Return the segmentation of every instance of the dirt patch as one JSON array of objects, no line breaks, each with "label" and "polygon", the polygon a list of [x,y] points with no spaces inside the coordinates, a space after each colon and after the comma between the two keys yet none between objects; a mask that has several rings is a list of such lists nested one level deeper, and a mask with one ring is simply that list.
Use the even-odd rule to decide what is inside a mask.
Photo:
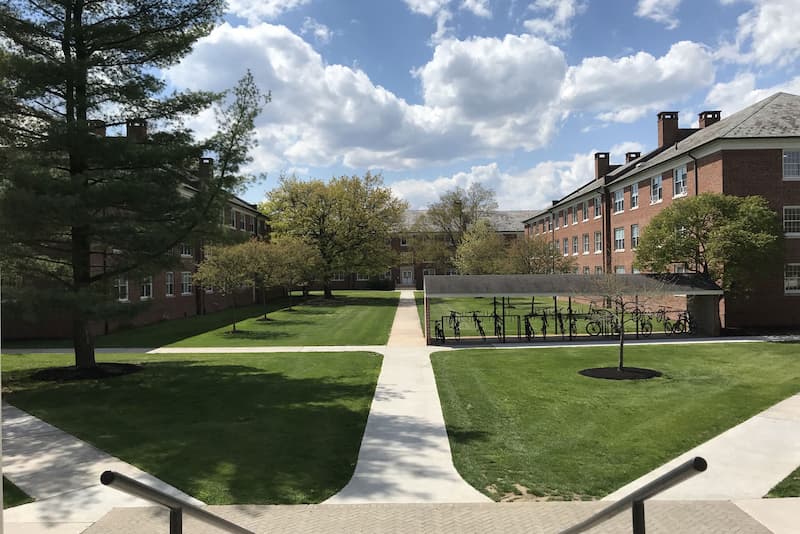
[{"label": "dirt patch", "polygon": [[579,374],[592,378],[606,379],[611,380],[636,380],[649,379],[662,376],[662,373],[656,370],[632,367],[625,367],[621,370],[616,367],[606,367],[602,368],[590,368],[579,371]]}]

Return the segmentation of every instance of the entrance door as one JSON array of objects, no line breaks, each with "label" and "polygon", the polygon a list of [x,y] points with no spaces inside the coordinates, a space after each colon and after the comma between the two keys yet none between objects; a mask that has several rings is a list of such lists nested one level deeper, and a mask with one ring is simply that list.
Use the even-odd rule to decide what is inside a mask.
[{"label": "entrance door", "polygon": [[411,269],[404,269],[400,272],[402,272],[402,285],[413,285],[414,283],[413,270]]}]

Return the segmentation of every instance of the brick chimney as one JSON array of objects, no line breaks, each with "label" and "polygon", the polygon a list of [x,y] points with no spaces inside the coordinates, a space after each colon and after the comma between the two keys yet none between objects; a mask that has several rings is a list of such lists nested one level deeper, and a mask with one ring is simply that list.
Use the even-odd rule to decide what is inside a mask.
[{"label": "brick chimney", "polygon": [[88,123],[89,133],[97,137],[102,138],[106,137],[106,125],[105,121],[101,120],[89,120]]},{"label": "brick chimney", "polygon": [[641,156],[641,152],[627,152],[625,156],[625,162],[628,163],[640,157]]},{"label": "brick chimney", "polygon": [[702,129],[715,123],[719,121],[721,117],[721,111],[704,111],[699,114],[699,128]]},{"label": "brick chimney", "polygon": [[594,154],[595,160],[595,179],[599,179],[609,172],[610,168],[610,153],[606,152],[598,152]]},{"label": "brick chimney", "polygon": [[200,157],[199,160],[197,177],[202,181],[209,180],[213,177],[213,169],[214,159],[206,157]]},{"label": "brick chimney", "polygon": [[142,143],[146,141],[147,137],[147,124],[145,119],[136,118],[126,120],[126,136],[128,140],[137,143]]},{"label": "brick chimney", "polygon": [[679,140],[678,135],[678,112],[672,111],[663,111],[658,114],[658,147],[660,148],[665,146],[672,145]]}]

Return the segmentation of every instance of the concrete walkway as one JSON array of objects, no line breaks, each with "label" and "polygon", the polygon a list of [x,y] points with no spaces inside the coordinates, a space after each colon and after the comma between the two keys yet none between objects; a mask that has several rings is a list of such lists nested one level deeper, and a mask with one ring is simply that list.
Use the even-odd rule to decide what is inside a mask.
[{"label": "concrete walkway", "polygon": [[34,498],[35,502],[5,510],[3,516],[6,534],[79,534],[114,508],[150,506],[150,503],[99,484],[100,474],[107,469],[117,471],[198,505],[202,503],[156,478],[12,406],[4,404],[2,408],[3,434],[3,474],[29,495]]}]

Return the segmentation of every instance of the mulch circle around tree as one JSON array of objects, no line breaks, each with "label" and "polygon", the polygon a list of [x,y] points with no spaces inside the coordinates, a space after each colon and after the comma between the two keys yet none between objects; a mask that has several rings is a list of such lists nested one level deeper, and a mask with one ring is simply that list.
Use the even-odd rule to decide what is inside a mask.
[{"label": "mulch circle around tree", "polygon": [[617,367],[605,367],[603,368],[590,368],[579,371],[579,374],[592,378],[615,380],[635,380],[648,379],[662,376],[662,373],[656,370],[632,367],[625,367],[621,370]]},{"label": "mulch circle around tree", "polygon": [[61,382],[94,379],[102,379],[125,375],[137,372],[142,370],[142,366],[136,364],[124,363],[99,363],[95,367],[83,369],[74,366],[43,369],[32,374],[33,379],[45,381],[56,381]]}]

